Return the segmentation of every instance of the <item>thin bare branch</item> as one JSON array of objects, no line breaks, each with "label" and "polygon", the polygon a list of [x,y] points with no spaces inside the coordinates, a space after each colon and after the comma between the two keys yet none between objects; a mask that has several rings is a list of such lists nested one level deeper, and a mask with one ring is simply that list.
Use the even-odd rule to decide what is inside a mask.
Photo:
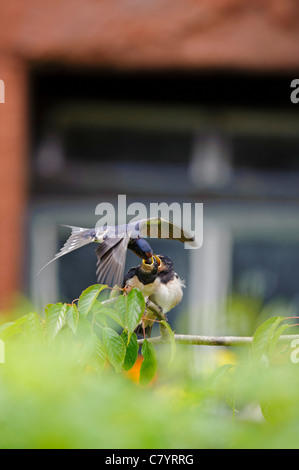
[{"label": "thin bare branch", "polygon": [[[193,345],[221,346],[238,346],[251,345],[253,337],[224,336],[206,336],[184,335],[175,334],[174,336],[176,343],[180,344]],[[157,337],[149,338],[148,341],[154,344],[162,344],[168,342],[168,338]],[[287,342],[295,339],[299,339],[299,335],[282,335],[279,341]],[[138,340],[138,344],[142,345],[143,339]]]}]

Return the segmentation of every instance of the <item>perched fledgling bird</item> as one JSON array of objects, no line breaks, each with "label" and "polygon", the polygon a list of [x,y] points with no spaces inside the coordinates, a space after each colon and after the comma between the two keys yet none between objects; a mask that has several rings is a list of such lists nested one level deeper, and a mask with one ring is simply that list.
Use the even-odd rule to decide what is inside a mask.
[{"label": "perched fledgling bird", "polygon": [[[149,300],[155,304],[160,310],[163,316],[182,301],[184,283],[174,270],[174,265],[171,259],[165,255],[153,255],[150,261],[144,261],[139,265],[130,269],[125,276],[122,287],[127,291],[133,288],[138,288],[143,294],[146,301]],[[145,314],[135,332],[141,334],[150,336],[151,332],[156,316],[150,310],[146,310]]]},{"label": "perched fledgling bird", "polygon": [[127,248],[131,249],[136,255],[147,261],[152,259],[153,251],[149,244],[143,237],[176,239],[183,243],[195,243],[195,237],[187,233],[180,227],[162,218],[159,217],[155,218],[149,218],[136,221],[124,225],[101,227],[89,229],[79,227],[67,226],[72,229],[72,233],[58,254],[42,268],[39,273],[53,261],[85,245],[95,242],[99,244],[96,250],[97,259],[97,271],[96,271],[98,282],[102,284],[107,283],[109,286],[120,285],[123,279]]}]

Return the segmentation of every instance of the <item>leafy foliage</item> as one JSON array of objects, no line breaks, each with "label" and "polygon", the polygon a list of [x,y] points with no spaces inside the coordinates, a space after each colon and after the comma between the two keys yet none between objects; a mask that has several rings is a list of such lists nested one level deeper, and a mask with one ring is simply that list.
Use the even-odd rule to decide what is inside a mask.
[{"label": "leafy foliage", "polygon": [[[5,364],[0,364],[0,403],[1,413],[0,448],[195,448],[242,448],[297,447],[299,427],[298,366],[290,361],[291,345],[286,341],[279,341],[288,326],[282,316],[270,317],[256,329],[250,348],[216,348],[211,364],[201,347],[176,344],[174,334],[167,322],[159,323],[169,334],[169,344],[161,344],[157,350],[149,340],[144,340],[141,350],[134,331],[141,319],[145,306],[142,294],[136,289],[128,295],[114,295],[102,302],[100,294],[106,287],[97,284],[85,290],[75,304],[58,303],[47,305],[42,315],[32,312],[0,326],[0,337],[5,343]],[[199,360],[194,368],[197,353]]]},{"label": "leafy foliage", "polygon": [[286,324],[281,325],[284,318],[280,316],[275,316],[277,317],[272,317],[267,320],[258,327],[253,337],[252,350],[253,357],[257,360],[266,359],[270,359],[274,351],[278,341],[281,335],[290,325]]},{"label": "leafy foliage", "polygon": [[[13,322],[6,323],[0,327],[0,339],[6,340],[15,335],[37,336],[44,339],[47,344],[51,344],[68,332],[75,342],[82,343],[82,356],[81,361],[85,361],[86,366],[90,365],[102,370],[106,361],[112,365],[116,372],[127,371],[133,367],[138,357],[138,342],[134,331],[140,322],[145,309],[145,301],[141,292],[137,289],[133,289],[126,295],[111,296],[108,301],[99,301],[99,294],[108,286],[97,284],[89,287],[83,291],[78,300],[78,305],[62,303],[48,304],[45,309],[45,315],[43,319],[35,313],[30,313]],[[146,358],[148,371],[147,376],[147,383],[151,380],[156,372],[156,362],[155,355]],[[113,321],[113,326],[108,325],[109,319]],[[155,366],[151,368],[150,363],[153,359]],[[119,325],[123,329],[122,333],[119,332]],[[167,323],[168,330],[171,331],[170,327]]]}]

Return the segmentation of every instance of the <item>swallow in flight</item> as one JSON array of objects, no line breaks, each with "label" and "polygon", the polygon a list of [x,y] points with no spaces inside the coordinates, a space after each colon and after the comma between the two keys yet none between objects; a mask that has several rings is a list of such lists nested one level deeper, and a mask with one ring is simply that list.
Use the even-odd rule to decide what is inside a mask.
[{"label": "swallow in flight", "polygon": [[[187,233],[180,227],[162,218],[158,217],[154,218],[141,219],[127,224],[115,226],[96,227],[91,229],[71,226],[66,226],[72,229],[72,233],[60,251],[38,272],[40,272],[53,261],[85,245],[95,242],[100,245],[96,248],[97,262],[97,271],[96,271],[98,283],[105,284],[112,287],[116,285],[120,286],[123,280],[126,256],[128,248],[145,261],[144,265],[151,262],[153,255],[153,251],[147,240],[143,237],[175,239],[183,243],[195,244],[195,237]],[[159,266],[159,275],[163,269]]]}]

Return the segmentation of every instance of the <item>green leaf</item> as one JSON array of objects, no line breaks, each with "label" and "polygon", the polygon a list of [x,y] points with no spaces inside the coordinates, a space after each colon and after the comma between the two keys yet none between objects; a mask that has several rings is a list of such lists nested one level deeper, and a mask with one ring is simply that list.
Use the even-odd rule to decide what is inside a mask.
[{"label": "green leaf", "polygon": [[162,325],[166,328],[169,335],[171,346],[171,355],[169,365],[171,365],[174,359],[176,351],[176,344],[174,334],[170,326],[167,322],[163,320],[159,323]]},{"label": "green leaf", "polygon": [[16,320],[15,320],[14,324],[15,322],[15,325],[20,326],[22,326],[26,324],[27,320],[28,314],[25,315],[21,317]]},{"label": "green leaf", "polygon": [[123,369],[127,371],[131,369],[134,365],[137,359],[138,353],[138,344],[137,337],[135,333],[133,333],[130,337],[129,344],[128,341],[129,338],[127,330],[122,332],[121,336],[126,346],[126,353],[124,362],[123,367]]},{"label": "green leaf", "polygon": [[84,341],[90,337],[92,333],[92,329],[91,325],[89,321],[86,317],[79,316],[79,321],[77,331],[77,335]]},{"label": "green leaf", "polygon": [[117,372],[121,371],[124,361],[126,353],[126,347],[123,340],[120,335],[117,334],[113,329],[109,328],[104,328],[102,331],[104,345],[106,354],[109,361],[114,367]]},{"label": "green leaf", "polygon": [[26,314],[25,331],[27,337],[36,339],[40,339],[44,337],[44,330],[42,326],[41,321],[39,317],[35,312],[32,312],[27,315]]},{"label": "green leaf", "polygon": [[273,354],[278,342],[280,337],[285,330],[287,328],[291,326],[292,325],[286,324],[279,326],[274,333],[271,339],[270,343],[268,347],[268,355],[270,358]]},{"label": "green leaf", "polygon": [[126,328],[127,307],[127,303],[126,296],[124,295],[120,295],[122,296],[117,297],[115,304],[115,310],[119,319],[119,324],[124,328]]},{"label": "green leaf", "polygon": [[87,355],[88,361],[92,363],[96,368],[102,370],[104,366],[106,358],[106,356],[105,349],[103,344],[97,336],[98,335],[92,334],[88,339],[85,344],[85,354]]},{"label": "green leaf", "polygon": [[127,308],[126,311],[126,325],[130,333],[134,333],[133,332],[139,323],[144,312],[145,308],[145,301],[143,296],[141,292],[137,289],[132,289],[126,297]]},{"label": "green leaf", "polygon": [[267,320],[261,325],[256,330],[253,337],[252,348],[253,357],[256,359],[260,359],[265,354],[268,347],[273,336],[274,332],[278,326],[284,318],[277,316],[276,317],[272,317]]},{"label": "green leaf", "polygon": [[50,304],[46,306],[46,333],[49,343],[53,341],[57,335],[60,330],[62,329],[65,324],[66,320],[66,312],[67,304],[57,303],[55,304]]},{"label": "green leaf", "polygon": [[69,305],[69,303],[66,308],[66,323],[74,334],[78,333],[77,332],[78,325],[79,321],[79,313],[76,305],[74,304]]},{"label": "green leaf", "polygon": [[103,289],[107,288],[107,285],[96,284],[89,287],[83,291],[79,298],[78,304],[78,308],[80,313],[80,315],[85,316],[88,314],[97,298],[99,294]]},{"label": "green leaf", "polygon": [[115,285],[114,286],[111,290],[110,295],[110,299],[118,297],[121,293],[122,292],[120,288],[118,287],[120,286]]},{"label": "green leaf", "polygon": [[106,315],[113,319],[113,320],[121,326],[124,327],[123,319],[122,318],[119,314],[118,310],[114,310],[113,308],[102,306],[103,307],[99,307],[99,308],[95,314],[96,317]]},{"label": "green leaf", "polygon": [[107,327],[106,316],[105,311],[98,310],[97,312],[93,313],[93,317],[94,321],[93,324],[93,328],[95,328],[95,324],[96,325],[100,327]]},{"label": "green leaf", "polygon": [[44,336],[44,331],[39,317],[35,312],[31,312],[13,321],[15,322],[10,322],[5,324],[0,327],[0,339],[6,340],[15,335],[25,333],[27,337],[34,338],[40,338]]},{"label": "green leaf", "polygon": [[23,332],[23,330],[15,323],[17,322],[8,322],[0,326],[0,339],[4,341],[6,341],[11,337],[17,334],[19,334]]},{"label": "green leaf", "polygon": [[143,296],[139,289],[133,289],[126,295],[122,295],[117,297],[115,305],[115,309],[117,314],[118,320],[115,319],[123,328],[128,330],[132,334],[140,321],[143,313],[145,309],[145,301]]},{"label": "green leaf", "polygon": [[157,361],[156,352],[154,348],[153,344],[150,343],[145,339],[142,346],[142,350],[143,360],[141,365],[140,374],[140,384],[147,385],[154,377],[156,373],[157,369]]}]

